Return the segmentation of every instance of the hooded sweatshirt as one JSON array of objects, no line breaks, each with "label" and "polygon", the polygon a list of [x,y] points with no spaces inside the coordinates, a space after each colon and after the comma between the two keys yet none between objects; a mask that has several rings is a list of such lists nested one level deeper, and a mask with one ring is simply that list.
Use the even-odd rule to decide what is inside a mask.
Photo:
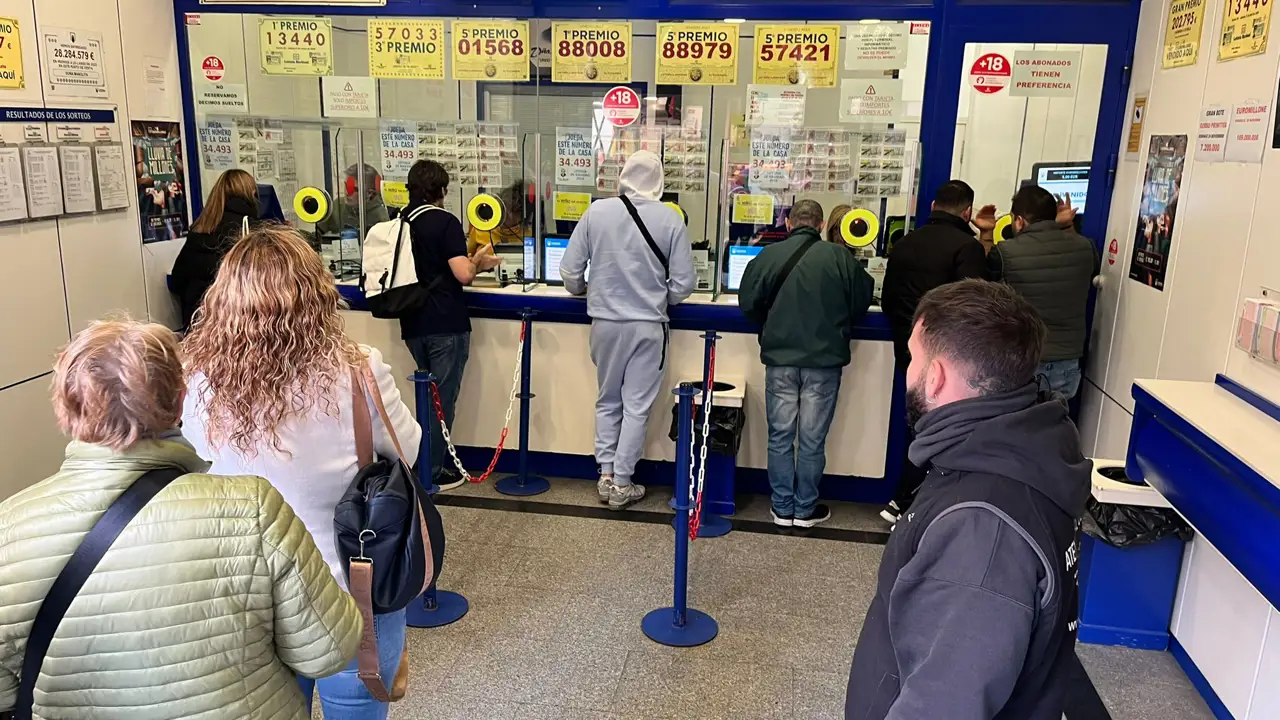
[{"label": "hooded sweatshirt", "polygon": [[1061,398],[1041,399],[1033,383],[1018,390],[954,402],[921,417],[909,453],[912,463],[933,465],[915,501],[896,526],[884,551],[876,594],[866,616],[850,673],[845,718],[859,720],[943,718],[950,720],[1060,720],[1077,625],[1078,527],[1089,494],[1090,464],[1080,451],[1078,435]]},{"label": "hooded sweatshirt", "polygon": [[[601,199],[592,203],[575,228],[560,265],[561,276],[567,290],[574,295],[587,294],[588,314],[594,319],[616,321],[644,321],[665,323],[668,319],[667,308],[688,299],[695,287],[692,251],[683,220],[678,213],[661,202],[664,182],[661,160],[651,151],[639,151],[628,159],[619,177],[620,191],[630,199],[657,246],[669,261],[670,279],[620,198]],[[585,280],[589,262],[591,278],[590,286]]]}]

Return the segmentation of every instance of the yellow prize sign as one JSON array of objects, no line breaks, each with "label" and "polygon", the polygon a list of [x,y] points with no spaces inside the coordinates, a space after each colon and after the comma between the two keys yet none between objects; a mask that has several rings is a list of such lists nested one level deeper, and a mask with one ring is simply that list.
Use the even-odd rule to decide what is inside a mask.
[{"label": "yellow prize sign", "polygon": [[1265,53],[1266,49],[1272,0],[1225,0],[1225,7],[1217,59],[1221,61]]},{"label": "yellow prize sign", "polygon": [[367,25],[370,76],[379,78],[443,80],[445,76],[444,33],[444,22],[439,20],[382,19],[369,18]]},{"label": "yellow prize sign", "polygon": [[631,22],[552,22],[552,82],[592,82],[618,84],[632,82],[632,61]]},{"label": "yellow prize sign", "polygon": [[659,23],[657,33],[656,82],[660,84],[695,85],[734,85],[737,81],[738,51],[738,27],[735,23]]},{"label": "yellow prize sign", "polygon": [[1174,0],[1169,8],[1163,51],[1162,67],[1167,69],[1194,65],[1197,60],[1202,31],[1205,6],[1208,0]]},{"label": "yellow prize sign", "polygon": [[11,18],[0,18],[0,88],[25,88],[25,81],[19,20]]},{"label": "yellow prize sign", "polygon": [[590,206],[592,197],[590,193],[568,192],[554,192],[554,219],[558,221],[579,221]]},{"label": "yellow prize sign", "polygon": [[390,207],[401,208],[407,207],[409,203],[409,195],[406,183],[386,181],[381,184],[381,193],[385,204]]},{"label": "yellow prize sign", "polygon": [[296,17],[259,18],[259,38],[260,60],[262,72],[269,75],[330,76],[333,71],[332,38],[331,20],[320,18]]},{"label": "yellow prize sign", "polygon": [[836,87],[840,31],[839,25],[793,25],[757,25],[755,32],[756,50],[752,82],[756,84],[779,85],[801,85],[809,87]]},{"label": "yellow prize sign", "polygon": [[739,223],[759,225],[773,224],[774,206],[774,197],[769,195],[759,195],[739,194],[733,196],[732,223]]},{"label": "yellow prize sign", "polygon": [[452,76],[454,80],[529,81],[529,25],[527,21],[487,21],[455,20],[452,24],[453,69]]}]

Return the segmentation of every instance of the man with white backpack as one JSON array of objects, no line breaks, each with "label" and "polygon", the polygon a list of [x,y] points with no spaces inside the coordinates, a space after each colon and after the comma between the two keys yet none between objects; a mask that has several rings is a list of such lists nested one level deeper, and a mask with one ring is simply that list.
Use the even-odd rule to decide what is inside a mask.
[{"label": "man with white backpack", "polygon": [[[446,424],[453,425],[455,406],[469,353],[471,328],[463,286],[470,285],[478,273],[492,269],[500,263],[490,246],[483,246],[472,256],[468,256],[466,236],[460,220],[442,208],[450,179],[446,170],[436,161],[418,160],[409,172],[407,185],[410,201],[403,214],[409,221],[413,263],[418,283],[426,292],[418,310],[400,318],[402,335],[419,369],[428,371],[436,377]],[[430,433],[432,476],[442,489],[457,487],[464,481],[459,473],[444,462],[447,452],[439,424],[433,422]]]}]

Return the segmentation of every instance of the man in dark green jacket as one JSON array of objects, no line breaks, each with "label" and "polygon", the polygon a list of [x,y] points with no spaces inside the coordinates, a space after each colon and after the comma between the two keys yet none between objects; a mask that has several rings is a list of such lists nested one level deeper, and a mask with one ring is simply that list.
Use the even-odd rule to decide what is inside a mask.
[{"label": "man in dark green jacket", "polygon": [[823,209],[815,200],[800,200],[791,208],[785,225],[791,234],[782,242],[766,247],[744,270],[738,301],[746,317],[760,327],[761,362],[766,366],[766,411],[769,428],[768,470],[772,491],[772,519],[777,526],[812,527],[830,518],[828,506],[817,503],[819,483],[825,470],[825,442],[835,410],[843,368],[851,361],[851,330],[864,316],[872,300],[874,282],[847,248],[822,241]]}]

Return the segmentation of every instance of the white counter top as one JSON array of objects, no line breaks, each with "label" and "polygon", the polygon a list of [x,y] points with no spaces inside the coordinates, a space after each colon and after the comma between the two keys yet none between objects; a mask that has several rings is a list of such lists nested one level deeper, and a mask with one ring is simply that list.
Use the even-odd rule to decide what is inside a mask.
[{"label": "white counter top", "polygon": [[[506,287],[486,286],[469,286],[463,289],[469,292],[511,295],[527,295],[533,297],[571,298],[577,297],[585,301],[585,296],[575,296],[570,294],[561,286],[548,285],[539,283],[526,290],[519,284],[510,285]],[[739,297],[735,294],[723,294],[717,298],[713,298],[712,294],[703,292],[691,295],[683,304],[737,307]],[[881,312],[881,307],[873,305],[868,312]]]},{"label": "white counter top", "polygon": [[1280,488],[1280,423],[1230,392],[1211,382],[1200,382],[1161,380],[1137,380],[1135,384],[1140,387],[1273,484]]}]

